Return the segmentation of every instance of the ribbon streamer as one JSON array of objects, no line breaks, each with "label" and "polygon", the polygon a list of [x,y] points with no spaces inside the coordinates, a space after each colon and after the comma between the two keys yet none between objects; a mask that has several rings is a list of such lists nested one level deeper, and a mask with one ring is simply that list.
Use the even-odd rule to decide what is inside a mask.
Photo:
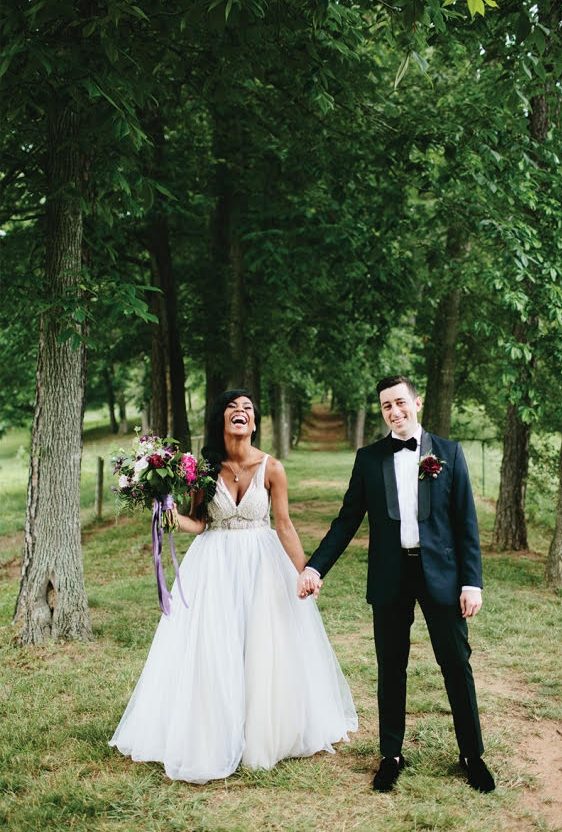
[{"label": "ribbon streamer", "polygon": [[[152,525],[152,547],[159,602],[160,607],[165,616],[170,614],[172,594],[167,587],[162,561],[163,527],[162,521],[163,511],[173,509],[173,501],[171,495],[167,495],[162,499],[155,498],[153,502]],[[181,583],[173,533],[169,532],[170,549],[175,573],[177,587],[183,604],[187,609],[188,605],[185,599]]]}]

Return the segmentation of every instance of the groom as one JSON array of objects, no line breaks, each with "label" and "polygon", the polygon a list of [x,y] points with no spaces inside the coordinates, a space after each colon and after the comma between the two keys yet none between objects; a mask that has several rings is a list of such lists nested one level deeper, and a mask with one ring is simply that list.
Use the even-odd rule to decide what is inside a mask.
[{"label": "groom", "polygon": [[407,667],[415,602],[419,603],[428,628],[434,653],[443,675],[460,752],[460,764],[473,788],[487,793],[495,788],[494,780],[481,757],[483,748],[468,640],[467,619],[477,614],[482,605],[482,573],[477,518],[466,464],[460,444],[425,432],[416,419],[422,403],[412,382],[404,376],[384,377],[377,386],[383,418],[392,432],[383,439],[359,450],[340,513],[299,577],[298,592],[301,597],[320,591],[321,581],[350,542],[367,511],[370,531],[368,561],[367,600],[373,607],[375,645],[378,665],[378,696],[381,762],[372,784],[376,791],[391,791],[405,763],[401,752],[405,729]]}]

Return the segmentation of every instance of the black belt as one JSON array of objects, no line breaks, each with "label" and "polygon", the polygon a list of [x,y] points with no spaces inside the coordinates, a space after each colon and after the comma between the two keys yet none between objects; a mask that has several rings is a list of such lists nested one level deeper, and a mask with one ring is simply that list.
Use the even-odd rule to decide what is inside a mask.
[{"label": "black belt", "polygon": [[403,548],[401,549],[402,553],[410,557],[419,556],[421,552],[421,548],[419,547],[412,547],[410,548]]}]

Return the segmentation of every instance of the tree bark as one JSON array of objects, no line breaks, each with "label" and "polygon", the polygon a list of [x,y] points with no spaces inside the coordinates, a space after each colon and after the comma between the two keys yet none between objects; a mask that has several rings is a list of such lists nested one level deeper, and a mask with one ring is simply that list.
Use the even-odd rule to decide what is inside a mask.
[{"label": "tree bark", "polygon": [[[525,514],[526,482],[529,464],[529,444],[531,428],[521,421],[514,406],[510,405],[508,409],[501,474],[500,488],[493,535],[493,542],[500,549],[522,550],[527,548],[527,532]],[[531,110],[529,114],[529,129],[532,139],[537,142],[545,142],[548,130],[548,108],[545,92],[531,98]],[[534,359],[521,370],[518,383],[525,392],[531,387],[534,371]],[[529,334],[534,328],[532,320],[515,323],[514,332],[517,339],[522,342],[528,342]],[[558,25],[560,10],[559,4],[551,3],[550,10],[553,20]],[[539,17],[545,15],[545,7],[539,7]],[[526,289],[528,295],[532,294],[533,288],[527,284]],[[550,24],[550,18],[547,13],[545,19]]]},{"label": "tree bark", "polygon": [[550,545],[546,564],[545,575],[547,583],[552,586],[558,588],[562,588],[562,444],[561,446],[559,461],[559,483],[555,531]]},{"label": "tree bark", "polygon": [[[166,408],[168,413],[166,433],[171,433],[183,450],[189,450],[191,446],[191,438],[187,411],[185,389],[185,370],[182,347],[178,329],[177,302],[177,289],[171,251],[169,222],[163,204],[163,195],[158,193],[155,198],[155,204],[150,216],[147,231],[147,246],[151,257],[153,273],[156,285],[162,290],[159,316],[161,329],[159,336],[164,342],[165,346],[167,393]],[[152,113],[147,121],[154,148],[153,174],[158,181],[164,177],[165,161],[165,135],[163,122],[159,113]]]},{"label": "tree bark", "polygon": [[531,430],[529,425],[522,422],[514,406],[509,404],[504,435],[499,494],[496,509],[496,514],[492,541],[494,546],[501,550],[524,550],[528,548],[525,508],[526,487],[529,461],[529,446]]},{"label": "tree bark", "polygon": [[103,373],[107,394],[107,401],[109,413],[110,425],[111,432],[115,435],[118,431],[118,424],[115,413],[115,393],[113,379],[113,368],[110,364],[104,367]]},{"label": "tree bark", "polygon": [[158,318],[158,323],[151,324],[151,397],[150,404],[151,430],[159,436],[166,436],[168,432],[168,396],[167,373],[168,362],[167,353],[167,347],[164,329],[162,324],[165,314],[164,305],[161,296],[151,292],[150,304],[152,313]]},{"label": "tree bark", "polygon": [[357,451],[365,445],[366,406],[364,405],[352,414],[352,426],[350,439],[352,448]]},{"label": "tree bark", "polygon": [[118,397],[119,425],[118,430],[120,435],[125,435],[128,431],[128,424],[126,410],[126,405],[125,394],[121,391]]},{"label": "tree bark", "polygon": [[423,425],[426,430],[448,438],[450,433],[452,408],[454,394],[455,348],[458,330],[461,292],[457,287],[443,295],[439,302],[434,320],[431,341],[428,347],[426,362],[427,370],[427,383],[423,414]]},{"label": "tree bark", "polygon": [[423,424],[426,430],[448,438],[450,433],[452,408],[454,399],[454,391],[456,356],[456,344],[459,326],[461,291],[459,287],[459,277],[469,246],[464,228],[449,224],[444,254],[444,261],[441,266],[444,273],[445,287],[438,304],[433,324],[431,339],[426,347],[426,362],[427,382],[423,413]]},{"label": "tree bark", "polygon": [[228,106],[222,106],[213,114],[214,122],[213,152],[215,157],[214,188],[215,204],[211,226],[211,244],[210,257],[212,280],[204,297],[207,317],[215,322],[214,336],[208,347],[213,353],[208,356],[207,367],[211,361],[214,365],[213,376],[223,377],[228,388],[246,387],[256,393],[256,371],[250,322],[252,318],[246,282],[244,247],[241,237],[241,218],[244,212],[245,200],[240,184],[240,171],[244,170],[245,162],[239,115]]},{"label": "tree bark", "polygon": [[162,399],[161,408],[168,414],[166,420],[170,432],[178,441],[182,450],[188,450],[191,446],[191,437],[187,410],[185,390],[185,371],[182,348],[178,330],[177,313],[177,293],[173,272],[167,218],[158,216],[152,220],[149,232],[149,246],[153,264],[154,283],[162,290],[159,307],[159,325],[157,337],[160,343],[158,363],[165,362],[164,377],[161,382],[166,388],[165,403],[163,391],[159,384],[155,387]]},{"label": "tree bark", "polygon": [[206,359],[205,413],[205,444],[208,440],[207,428],[212,406],[218,395],[227,389],[227,379],[221,370],[221,368],[213,359],[209,354]]},{"label": "tree bark", "polygon": [[291,444],[291,414],[289,388],[285,383],[276,383],[274,390],[274,404],[273,422],[274,446],[275,454],[279,459],[283,459],[287,458],[290,452]]},{"label": "tree bark", "polygon": [[85,369],[85,354],[83,346],[73,347],[68,339],[61,343],[62,315],[56,301],[79,292],[81,265],[82,219],[80,202],[81,158],[76,142],[78,129],[77,118],[69,107],[53,101],[47,116],[47,218],[45,281],[52,305],[41,316],[36,381],[36,398],[33,428],[21,581],[14,619],[21,626],[19,638],[23,644],[38,644],[49,638],[88,639],[92,636],[84,581],[80,534],[80,480]]}]

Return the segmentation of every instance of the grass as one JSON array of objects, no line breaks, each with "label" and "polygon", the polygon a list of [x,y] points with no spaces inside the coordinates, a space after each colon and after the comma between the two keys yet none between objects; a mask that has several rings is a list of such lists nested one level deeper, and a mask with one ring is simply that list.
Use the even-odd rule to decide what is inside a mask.
[{"label": "grass", "polygon": [[[488,761],[498,778],[498,791],[485,797],[469,790],[456,767],[456,748],[446,696],[419,613],[413,628],[405,754],[409,763],[394,794],[374,795],[368,786],[378,757],[375,666],[370,609],[365,602],[366,534],[363,528],[327,579],[319,603],[330,636],[352,688],[360,719],[360,731],[335,754],[282,762],[271,772],[240,771],[227,780],[200,786],[168,781],[158,764],[135,764],[106,746],[143,665],[158,618],[148,544],[147,516],[115,518],[109,489],[103,524],[93,521],[93,475],[97,454],[107,456],[115,441],[93,424],[85,442],[83,506],[85,571],[95,639],[87,644],[50,644],[30,650],[16,646],[10,621],[17,589],[17,569],[9,565],[0,571],[0,759],[0,826],[12,832],[71,829],[87,832],[240,832],[250,829],[295,832],[332,830],[369,832],[545,830],[553,814],[549,790],[524,758],[535,745],[543,748],[547,732],[562,715],[559,649],[561,632],[560,599],[542,583],[544,548],[523,556],[497,555],[488,546],[493,510],[488,493],[477,501],[485,547],[485,608],[471,626],[471,641]],[[287,462],[293,518],[310,553],[337,511],[354,456],[348,451],[314,452],[295,451]],[[19,555],[26,486],[24,436],[14,431],[0,442],[0,493],[4,508],[0,529],[0,552],[4,563]],[[477,489],[478,445],[466,451]],[[497,467],[487,475],[490,492],[497,479]],[[180,548],[188,545],[189,537],[179,537]]]}]

